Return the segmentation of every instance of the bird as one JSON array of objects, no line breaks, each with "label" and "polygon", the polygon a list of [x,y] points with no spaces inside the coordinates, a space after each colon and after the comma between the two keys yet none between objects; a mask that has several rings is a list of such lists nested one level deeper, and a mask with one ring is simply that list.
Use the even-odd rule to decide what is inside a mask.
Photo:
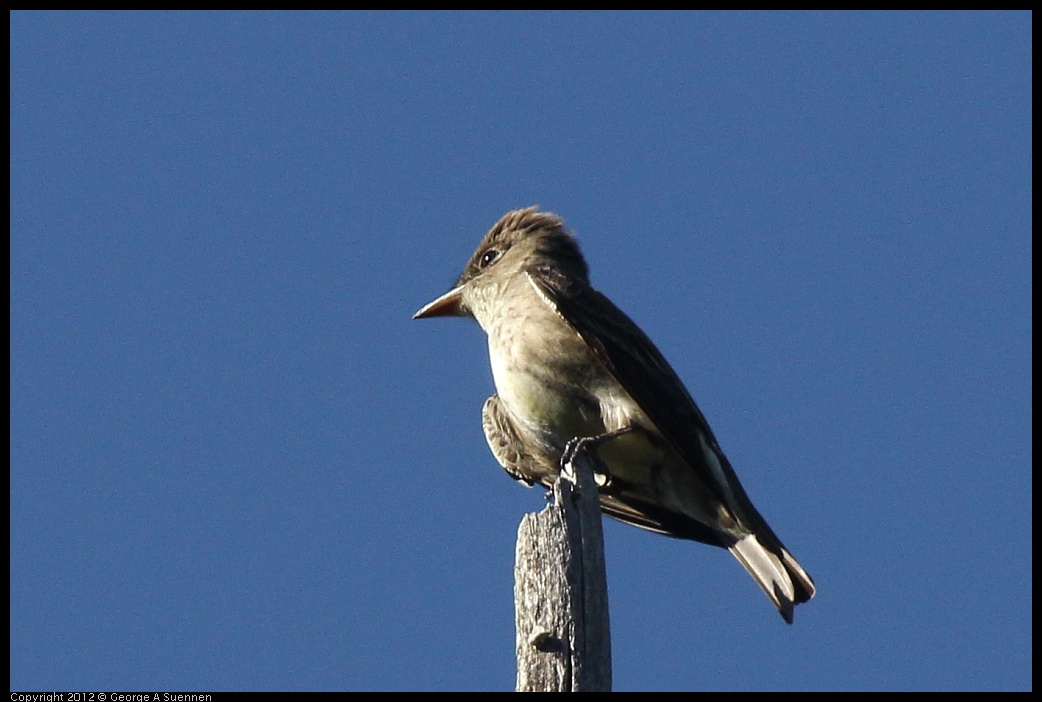
[{"label": "bird", "polygon": [[590,283],[588,267],[576,239],[559,216],[534,206],[508,212],[487,232],[452,288],[415,312],[414,319],[452,316],[474,318],[486,334],[491,368],[496,391],[482,406],[482,427],[491,452],[507,474],[528,485],[552,486],[561,473],[563,455],[578,440],[591,440],[601,511],[619,521],[657,533],[728,549],[762,589],[787,623],[792,624],[795,605],[809,601],[816,593],[813,580],[782,543],[749,498],[700,409],[673,368],[639,326]]}]

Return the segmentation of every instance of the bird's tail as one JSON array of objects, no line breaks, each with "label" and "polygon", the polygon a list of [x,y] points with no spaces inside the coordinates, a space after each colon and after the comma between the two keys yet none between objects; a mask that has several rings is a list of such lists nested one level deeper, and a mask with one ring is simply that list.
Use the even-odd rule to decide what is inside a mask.
[{"label": "bird's tail", "polygon": [[775,537],[771,534],[748,534],[729,545],[728,549],[746,569],[775,605],[787,623],[792,624],[794,606],[810,599],[815,594],[815,586],[810,576]]}]

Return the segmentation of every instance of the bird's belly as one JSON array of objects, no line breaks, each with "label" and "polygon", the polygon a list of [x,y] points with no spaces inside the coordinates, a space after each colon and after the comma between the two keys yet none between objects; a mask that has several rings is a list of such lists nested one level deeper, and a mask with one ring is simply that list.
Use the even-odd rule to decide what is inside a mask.
[{"label": "bird's belly", "polygon": [[598,436],[606,431],[597,405],[579,388],[560,383],[551,373],[531,373],[493,362],[493,375],[499,397],[520,427],[548,447],[558,452],[573,438]]}]

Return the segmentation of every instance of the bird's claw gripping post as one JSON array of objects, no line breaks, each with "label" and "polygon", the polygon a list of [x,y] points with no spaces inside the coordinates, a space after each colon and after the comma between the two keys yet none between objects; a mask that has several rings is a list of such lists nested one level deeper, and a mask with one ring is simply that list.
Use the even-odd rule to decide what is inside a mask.
[{"label": "bird's claw gripping post", "polygon": [[612,477],[606,466],[599,456],[596,450],[599,446],[608,441],[631,431],[631,426],[623,428],[592,437],[575,437],[568,441],[562,454],[561,461],[562,474],[566,475],[574,483],[578,482],[573,470],[574,462],[581,451],[590,459],[593,469],[594,479],[598,489],[607,489],[611,487]]}]

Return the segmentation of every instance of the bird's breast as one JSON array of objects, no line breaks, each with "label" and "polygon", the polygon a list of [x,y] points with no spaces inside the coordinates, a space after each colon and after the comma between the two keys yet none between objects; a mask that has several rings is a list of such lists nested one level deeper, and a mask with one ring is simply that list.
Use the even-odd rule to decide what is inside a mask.
[{"label": "bird's breast", "polygon": [[596,436],[605,431],[598,401],[589,391],[591,372],[595,371],[597,362],[578,336],[563,324],[559,327],[548,325],[532,334],[531,327],[519,326],[489,336],[490,364],[498,395],[517,423],[541,442],[559,450],[573,437]]}]

